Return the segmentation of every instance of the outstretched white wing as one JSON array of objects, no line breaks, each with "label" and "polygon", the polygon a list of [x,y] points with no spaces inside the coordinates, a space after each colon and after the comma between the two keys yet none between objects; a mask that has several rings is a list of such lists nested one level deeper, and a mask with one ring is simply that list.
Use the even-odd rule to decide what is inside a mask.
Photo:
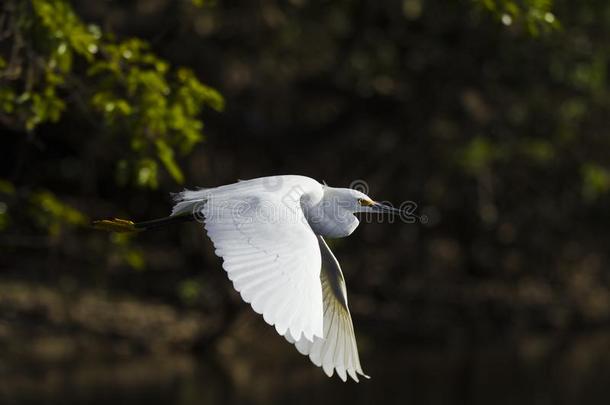
[{"label": "outstretched white wing", "polygon": [[370,378],[362,372],[350,313],[348,307],[346,286],[340,265],[325,241],[321,236],[317,236],[322,257],[323,264],[320,277],[322,285],[324,310],[324,338],[315,337],[313,342],[305,339],[294,339],[286,333],[285,337],[289,342],[294,343],[299,352],[304,355],[308,355],[314,364],[322,368],[330,378],[335,370],[343,381],[347,381],[347,374],[358,383],[358,374]]},{"label": "outstretched white wing", "polygon": [[293,188],[287,190],[290,194],[262,188],[251,182],[242,182],[231,186],[218,188],[216,192],[198,192],[206,195],[201,210],[205,228],[216,249],[216,254],[224,259],[223,266],[243,300],[249,303],[256,312],[262,314],[266,322],[274,326],[279,334],[289,336],[296,340],[312,340],[322,337],[323,329],[322,291],[320,279],[321,257],[317,239],[304,217],[300,204],[303,189]]}]

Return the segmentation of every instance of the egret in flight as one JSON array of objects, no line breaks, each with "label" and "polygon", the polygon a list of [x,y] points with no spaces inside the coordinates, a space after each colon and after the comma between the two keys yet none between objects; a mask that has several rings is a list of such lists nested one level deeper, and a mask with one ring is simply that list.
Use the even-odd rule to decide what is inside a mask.
[{"label": "egret in flight", "polygon": [[120,219],[96,221],[94,225],[98,228],[112,231],[125,232],[150,229],[176,222],[197,220],[202,223],[215,248],[215,254],[223,259],[223,267],[241,297],[302,354],[307,356],[330,377],[335,371],[344,382],[348,375],[357,382],[359,375],[369,378],[363,371],[360,362],[349,308],[345,281],[339,264],[324,238],[339,238],[349,236],[360,223],[355,213],[401,212],[389,206],[376,202],[362,192],[347,188],[333,188],[308,177],[293,175],[285,175],[252,179],[217,187],[183,191],[174,195],[175,204],[170,217],[138,223]]}]

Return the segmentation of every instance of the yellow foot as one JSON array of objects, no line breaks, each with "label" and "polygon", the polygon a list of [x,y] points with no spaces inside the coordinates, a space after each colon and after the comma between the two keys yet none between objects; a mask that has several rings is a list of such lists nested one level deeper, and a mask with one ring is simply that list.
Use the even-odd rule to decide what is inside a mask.
[{"label": "yellow foot", "polygon": [[134,222],[127,220],[114,218],[103,220],[93,221],[92,225],[95,229],[113,232],[117,232],[122,233],[139,231],[135,226]]}]

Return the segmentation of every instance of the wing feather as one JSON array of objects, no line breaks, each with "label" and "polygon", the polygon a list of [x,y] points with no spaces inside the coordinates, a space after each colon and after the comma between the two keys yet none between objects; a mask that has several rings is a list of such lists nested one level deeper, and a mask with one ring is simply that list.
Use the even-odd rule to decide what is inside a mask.
[{"label": "wing feather", "polygon": [[194,201],[199,197],[206,200],[197,206],[204,219],[204,226],[215,247],[215,253],[223,259],[223,266],[235,288],[257,313],[262,314],[265,321],[274,326],[282,334],[288,334],[297,340],[303,338],[311,341],[316,337],[323,337],[323,308],[322,289],[320,280],[321,258],[320,249],[315,235],[304,218],[299,199],[286,199],[283,190],[270,192],[256,184],[245,181],[234,185],[183,193],[181,202]]},{"label": "wing feather", "polygon": [[286,333],[285,338],[294,345],[301,354],[308,355],[313,364],[322,368],[329,377],[336,371],[340,378],[346,382],[348,374],[355,381],[359,381],[358,375],[369,378],[362,370],[360,363],[352,321],[347,302],[347,293],[343,276],[338,262],[329,247],[321,236],[317,236],[322,256],[323,264],[320,276],[322,285],[324,310],[323,315],[324,323],[323,334],[324,338],[314,337],[313,342],[305,339],[294,339]]}]

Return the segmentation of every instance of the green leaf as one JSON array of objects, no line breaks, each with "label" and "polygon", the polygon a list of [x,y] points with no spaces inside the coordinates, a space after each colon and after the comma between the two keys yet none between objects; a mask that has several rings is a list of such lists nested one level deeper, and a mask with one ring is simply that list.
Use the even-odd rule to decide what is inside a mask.
[{"label": "green leaf", "polygon": [[158,168],[157,163],[153,160],[149,158],[143,158],[138,161],[136,170],[137,176],[137,184],[140,186],[155,189],[158,187],[158,180],[157,172]]},{"label": "green leaf", "polygon": [[583,195],[586,200],[591,201],[596,199],[610,190],[610,172],[606,169],[599,165],[594,163],[584,164],[581,170],[583,181]]},{"label": "green leaf", "polygon": [[159,139],[155,142],[157,149],[158,156],[161,161],[166,169],[175,181],[181,185],[184,181],[184,177],[181,170],[176,163],[174,157],[174,153],[171,147],[168,146],[164,141]]}]

